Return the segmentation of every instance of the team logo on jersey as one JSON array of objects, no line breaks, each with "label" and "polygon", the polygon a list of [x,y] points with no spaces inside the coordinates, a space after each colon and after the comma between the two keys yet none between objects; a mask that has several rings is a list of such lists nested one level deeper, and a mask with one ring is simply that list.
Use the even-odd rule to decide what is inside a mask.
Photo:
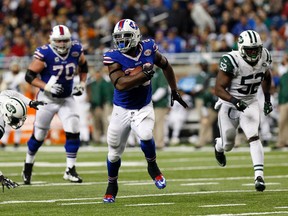
[{"label": "team logo on jersey", "polygon": [[42,49],[48,49],[48,46],[46,45],[41,46]]},{"label": "team logo on jersey", "polygon": [[61,61],[60,60],[59,57],[55,57],[54,61],[57,62]]},{"label": "team logo on jersey", "polygon": [[71,56],[72,54],[72,57],[78,57],[80,54],[77,52],[72,52]]},{"label": "team logo on jersey", "polygon": [[146,56],[150,56],[152,52],[150,49],[146,49],[148,50],[145,50],[144,55]]}]

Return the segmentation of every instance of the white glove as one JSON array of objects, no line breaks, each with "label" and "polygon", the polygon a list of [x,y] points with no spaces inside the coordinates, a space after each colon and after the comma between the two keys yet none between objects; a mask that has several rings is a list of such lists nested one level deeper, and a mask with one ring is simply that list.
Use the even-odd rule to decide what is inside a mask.
[{"label": "white glove", "polygon": [[62,84],[56,83],[56,78],[55,76],[51,76],[51,77],[46,85],[45,84],[44,91],[49,92],[53,94],[58,95],[62,93],[63,93],[64,89],[62,86]]},{"label": "white glove", "polygon": [[72,91],[72,95],[77,96],[78,96],[82,95],[85,89],[85,82],[80,82],[79,84],[75,85]]}]

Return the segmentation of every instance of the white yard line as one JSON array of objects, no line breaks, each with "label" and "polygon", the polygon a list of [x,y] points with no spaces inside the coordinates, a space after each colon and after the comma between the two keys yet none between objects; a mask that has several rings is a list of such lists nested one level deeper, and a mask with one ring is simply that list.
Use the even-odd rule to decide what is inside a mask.
[{"label": "white yard line", "polygon": [[145,206],[152,206],[167,205],[172,205],[176,203],[142,203],[140,204],[130,204],[124,205],[130,207]]},{"label": "white yard line", "polygon": [[179,184],[182,186],[194,186],[209,185],[216,185],[220,183],[216,182],[208,182],[202,183],[204,182],[201,182],[197,183],[191,183]]},{"label": "white yard line", "polygon": [[[225,191],[207,191],[187,192],[168,193],[162,194],[143,194],[124,196],[117,196],[117,199],[129,199],[134,198],[153,197],[176,196],[195,195],[205,195],[209,194],[226,193],[234,193],[232,194],[239,193],[255,193],[255,191],[253,190],[227,190]],[[102,197],[94,198],[96,197],[89,197],[85,198],[79,198],[63,199],[43,200],[28,200],[30,201],[24,200],[6,201],[0,202],[0,205],[29,203],[49,203],[78,201],[97,200],[102,200]],[[288,189],[280,189],[278,190],[268,190],[266,191],[280,193],[282,192],[287,193]]]},{"label": "white yard line", "polygon": [[211,205],[203,205],[198,207],[201,207],[205,208],[218,207],[224,207],[239,206],[243,206],[247,205],[243,203],[241,204],[225,204]]},{"label": "white yard line", "polygon": [[245,213],[229,214],[219,214],[205,215],[208,216],[246,216],[261,215],[267,215],[282,214],[288,214],[288,211],[281,211],[277,212],[277,211],[275,212],[251,212]]}]

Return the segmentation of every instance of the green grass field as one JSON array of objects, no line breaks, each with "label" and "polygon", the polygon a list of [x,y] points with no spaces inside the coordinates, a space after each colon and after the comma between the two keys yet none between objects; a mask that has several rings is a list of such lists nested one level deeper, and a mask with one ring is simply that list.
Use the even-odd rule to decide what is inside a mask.
[{"label": "green grass field", "polygon": [[287,151],[265,151],[265,171],[266,191],[257,193],[254,188],[254,176],[250,154],[247,148],[240,149],[227,153],[227,166],[223,168],[217,165],[212,147],[205,150],[195,151],[193,147],[171,147],[157,153],[158,157],[158,164],[167,180],[167,187],[162,190],[157,189],[147,173],[145,160],[140,148],[127,148],[123,156],[119,177],[119,190],[116,203],[108,204],[102,203],[102,198],[105,192],[107,184],[106,159],[107,152],[106,147],[88,147],[80,149],[77,162],[77,171],[83,179],[83,184],[73,184],[62,179],[65,167],[65,155],[63,146],[55,147],[43,146],[37,155],[31,186],[22,185],[21,173],[26,152],[26,147],[21,147],[15,151],[11,146],[4,151],[0,151],[0,170],[8,177],[19,183],[19,187],[11,190],[5,189],[4,193],[0,192],[0,215],[6,216],[10,215],[45,216],[79,215],[83,216],[100,215],[134,216],[167,215],[221,215],[225,216],[248,215],[288,215]]}]

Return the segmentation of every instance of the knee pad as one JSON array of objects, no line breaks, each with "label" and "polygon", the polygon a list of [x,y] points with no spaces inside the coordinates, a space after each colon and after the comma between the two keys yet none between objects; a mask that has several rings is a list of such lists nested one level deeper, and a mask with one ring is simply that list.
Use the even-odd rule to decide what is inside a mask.
[{"label": "knee pad", "polygon": [[34,128],[34,132],[33,134],[36,140],[40,141],[44,141],[47,135],[48,131],[47,129],[43,129],[36,127]]},{"label": "knee pad", "polygon": [[224,146],[224,150],[227,151],[231,151],[235,144],[235,141],[236,133],[235,129],[231,129],[227,130],[227,131],[225,135],[226,135],[226,141],[223,142],[225,142],[223,146]]},{"label": "knee pad", "polygon": [[108,157],[107,157],[110,162],[113,163],[114,163],[121,159],[121,157],[117,155],[109,153],[108,152]]},{"label": "knee pad", "polygon": [[142,131],[141,129],[141,131],[137,133],[137,135],[140,139],[141,140],[145,140],[143,141],[150,140],[153,138],[153,134],[152,130],[143,129]]},{"label": "knee pad", "polygon": [[63,123],[65,131],[69,131],[71,134],[75,134],[79,133],[80,122],[79,117],[78,115],[73,115],[73,117],[72,115],[66,123]]}]

